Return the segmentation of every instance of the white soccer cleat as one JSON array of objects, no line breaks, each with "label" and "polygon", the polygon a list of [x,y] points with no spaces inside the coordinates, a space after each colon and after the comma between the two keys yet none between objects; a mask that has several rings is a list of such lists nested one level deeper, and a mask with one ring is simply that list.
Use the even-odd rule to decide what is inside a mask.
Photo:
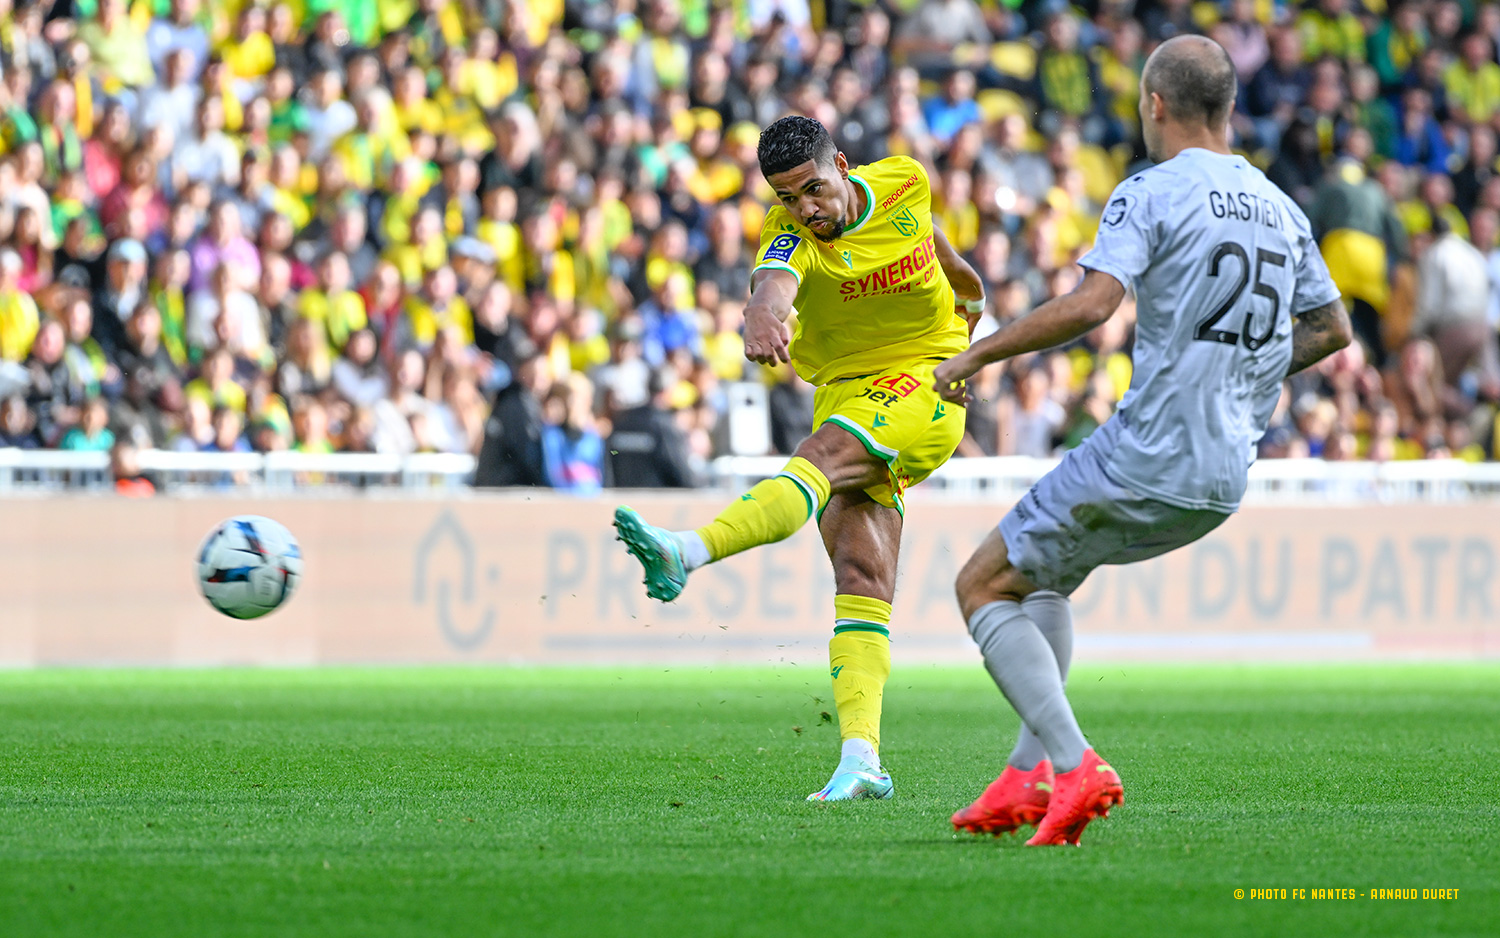
[{"label": "white soccer cleat", "polygon": [[859,756],[851,754],[842,757],[829,782],[819,791],[809,795],[806,801],[844,801],[866,799],[888,799],[893,796],[894,786],[891,777],[880,768],[871,765]]}]

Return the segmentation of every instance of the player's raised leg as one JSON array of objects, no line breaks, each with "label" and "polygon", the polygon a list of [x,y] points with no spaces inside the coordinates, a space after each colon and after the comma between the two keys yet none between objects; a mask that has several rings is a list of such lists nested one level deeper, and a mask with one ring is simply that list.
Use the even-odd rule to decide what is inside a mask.
[{"label": "player's raised leg", "polygon": [[693,531],[671,531],[648,524],[637,512],[623,505],[614,512],[618,536],[643,566],[648,595],[666,603],[678,598],[691,571],[749,549],[786,539],[823,510],[833,492],[862,490],[889,478],[887,464],[869,453],[856,437],[837,425],[824,425],[799,445],[796,453],[777,476],[758,483],[731,503],[708,525]]},{"label": "player's raised leg", "polygon": [[1037,587],[1010,564],[1005,541],[999,530],[993,530],[961,571],[956,585],[961,610],[983,655],[987,670],[1026,724],[1034,730],[1050,756],[1056,773],[1045,814],[1030,845],[1077,843],[1085,826],[1096,817],[1106,816],[1110,807],[1123,802],[1123,790],[1116,772],[1094,752],[1083,735],[1064,692],[1062,675],[1053,648],[1021,604]]},{"label": "player's raised leg", "polygon": [[[1045,815],[1054,785],[1054,769],[1044,744],[1034,730],[1023,720],[1013,749],[1002,772],[972,804],[954,814],[951,819],[955,829],[992,834],[1009,833],[1025,825],[1035,825]],[[1067,598],[1056,592],[1039,590],[1021,601],[1022,609],[1036,626],[1051,647],[1064,688],[1069,668],[1073,641],[1071,609]]]},{"label": "player's raised leg", "polygon": [[840,760],[827,785],[807,798],[811,801],[832,801],[891,797],[894,787],[878,756],[884,687],[890,672],[889,630],[903,516],[896,509],[879,504],[863,491],[833,496],[820,519],[820,530],[834,568],[836,589],[834,634],[829,644],[830,672],[841,737]]},{"label": "player's raised leg", "polygon": [[667,603],[677,598],[686,585],[688,574],[697,568],[758,545],[780,541],[794,533],[823,507],[830,496],[830,484],[824,472],[806,458],[794,456],[777,476],[757,484],[724,509],[711,524],[695,531],[672,532],[647,524],[636,511],[624,505],[616,509],[614,523],[620,539],[643,566],[648,596]]}]

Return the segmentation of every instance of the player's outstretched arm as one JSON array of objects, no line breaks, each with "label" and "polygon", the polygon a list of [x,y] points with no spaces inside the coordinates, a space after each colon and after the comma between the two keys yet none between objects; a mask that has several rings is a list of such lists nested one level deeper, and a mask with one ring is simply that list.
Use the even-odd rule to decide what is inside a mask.
[{"label": "player's outstretched arm", "polygon": [[1027,315],[1008,324],[963,352],[939,365],[934,373],[935,389],[950,402],[963,402],[965,392],[961,383],[988,364],[1029,352],[1054,347],[1081,336],[1110,318],[1124,297],[1126,288],[1114,277],[1096,270],[1087,270],[1081,283],[1072,292],[1045,302]]},{"label": "player's outstretched arm", "polygon": [[1341,301],[1336,299],[1332,302],[1300,314],[1293,319],[1293,355],[1286,374],[1291,375],[1301,371],[1348,345],[1353,339],[1351,323]]},{"label": "player's outstretched arm", "polygon": [[971,336],[983,312],[985,293],[983,282],[975,270],[953,247],[941,230],[934,224],[933,230],[936,255],[940,265],[953,288],[957,299],[964,310]]},{"label": "player's outstretched arm", "polygon": [[789,361],[789,336],[785,321],[791,314],[798,288],[797,277],[786,270],[774,269],[762,269],[755,272],[752,284],[752,295],[744,310],[745,327],[744,332],[745,354],[750,361],[771,366]]}]

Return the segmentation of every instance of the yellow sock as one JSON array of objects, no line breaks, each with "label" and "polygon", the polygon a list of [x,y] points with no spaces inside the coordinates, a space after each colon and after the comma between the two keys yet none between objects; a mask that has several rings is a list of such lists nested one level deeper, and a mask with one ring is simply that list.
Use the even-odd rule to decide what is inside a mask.
[{"label": "yellow sock", "polygon": [[717,561],[753,547],[782,540],[794,533],[826,505],[830,496],[830,485],[823,473],[805,459],[794,456],[777,476],[759,483],[722,511],[713,522],[697,531],[708,550],[712,560]]},{"label": "yellow sock", "polygon": [[851,595],[837,595],[835,599],[836,622],[834,635],[829,644],[833,693],[840,724],[841,740],[864,739],[878,752],[883,689],[890,672],[888,626],[891,615],[891,604],[873,598]]}]

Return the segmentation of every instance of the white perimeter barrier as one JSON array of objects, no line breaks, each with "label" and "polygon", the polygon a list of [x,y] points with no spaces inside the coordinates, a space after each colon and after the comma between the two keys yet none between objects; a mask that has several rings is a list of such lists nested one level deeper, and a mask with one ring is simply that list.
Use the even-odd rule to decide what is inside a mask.
[{"label": "white perimeter barrier", "polygon": [[[417,454],[405,457],[383,454],[307,454],[292,452],[226,454],[140,450],[141,468],[156,474],[170,489],[190,491],[235,489],[282,494],[300,490],[325,491],[330,487],[400,486],[404,489],[453,492],[471,483],[476,460],[461,454]],[[1500,501],[1500,463],[1473,464],[1460,461],[1333,462],[1311,459],[1263,460],[1251,468],[1248,504],[1331,504]],[[923,484],[922,491],[960,499],[985,498],[1017,499],[1055,464],[1057,460],[1020,457],[952,459]],[[107,454],[0,449],[0,491],[53,491],[70,488],[99,489],[107,487]],[[729,457],[716,458],[709,466],[712,486],[739,491],[782,470],[785,457]]]}]

